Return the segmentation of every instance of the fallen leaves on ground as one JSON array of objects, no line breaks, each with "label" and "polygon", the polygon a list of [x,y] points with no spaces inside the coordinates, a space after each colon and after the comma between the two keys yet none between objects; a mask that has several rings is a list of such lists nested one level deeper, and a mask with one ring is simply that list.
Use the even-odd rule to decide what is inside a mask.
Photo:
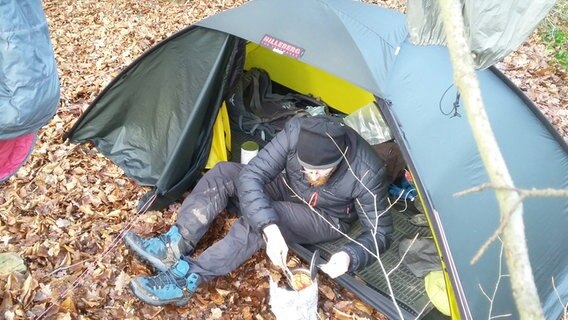
[{"label": "fallen leaves on ground", "polygon": [[[45,318],[54,319],[274,319],[268,308],[268,270],[276,272],[267,261],[264,253],[260,252],[233,273],[215,280],[200,288],[188,305],[183,307],[153,307],[140,302],[131,295],[127,285],[131,277],[151,273],[147,266],[135,259],[118,239],[123,230],[130,228],[143,235],[154,235],[165,231],[175,220],[179,202],[165,210],[136,215],[136,203],[149,190],[136,184],[90,145],[70,145],[61,139],[88,105],[121,70],[155,44],[190,24],[219,11],[236,6],[243,1],[225,1],[43,0],[61,81],[61,102],[57,114],[40,132],[37,144],[25,166],[13,177],[0,187],[0,251],[18,253],[24,260],[28,271],[0,276],[0,318],[13,319]],[[535,33],[514,53],[498,64],[499,68],[532,99],[564,137],[568,136],[568,76],[549,63],[549,56]],[[320,275],[319,313],[324,319],[380,319],[384,317],[331,280]],[[197,254],[225,233],[235,218],[222,214],[201,242]],[[381,5],[403,10],[402,0],[377,1]]]}]

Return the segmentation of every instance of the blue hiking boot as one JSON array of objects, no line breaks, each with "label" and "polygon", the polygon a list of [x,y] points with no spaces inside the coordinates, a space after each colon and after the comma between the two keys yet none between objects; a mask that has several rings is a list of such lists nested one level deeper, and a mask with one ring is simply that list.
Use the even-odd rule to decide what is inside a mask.
[{"label": "blue hiking boot", "polygon": [[186,260],[178,260],[169,270],[161,272],[154,276],[138,276],[131,280],[130,287],[134,295],[142,301],[154,306],[160,306],[168,304],[172,304],[178,306],[183,306],[187,304],[201,282],[201,277],[195,273],[189,273],[190,265]]},{"label": "blue hiking boot", "polygon": [[182,237],[177,226],[173,225],[167,233],[161,235],[153,238],[145,239],[130,231],[125,235],[124,240],[128,248],[134,252],[140,259],[150,264],[155,270],[166,271],[184,255],[190,252],[183,252],[184,245]]}]

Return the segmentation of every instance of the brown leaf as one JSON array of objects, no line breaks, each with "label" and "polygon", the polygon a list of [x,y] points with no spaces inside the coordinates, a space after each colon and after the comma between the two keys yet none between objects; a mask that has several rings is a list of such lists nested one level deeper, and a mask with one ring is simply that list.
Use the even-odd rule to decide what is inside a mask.
[{"label": "brown leaf", "polygon": [[76,309],[75,303],[72,297],[70,296],[69,296],[63,300],[60,304],[60,309],[66,312],[75,313],[77,312],[77,307]]},{"label": "brown leaf", "polygon": [[5,291],[1,297],[0,307],[0,315],[4,315],[7,311],[9,311],[13,309],[13,304],[12,297],[10,291]]},{"label": "brown leaf", "polygon": [[23,303],[23,305],[27,305],[32,302],[32,299],[34,295],[33,292],[37,287],[38,286],[38,282],[33,278],[31,274],[26,278],[26,279],[23,285],[22,290],[22,291],[19,298]]},{"label": "brown leaf", "polygon": [[214,303],[217,305],[221,305],[223,304],[225,299],[224,299],[223,295],[220,294],[216,291],[214,291],[210,293],[210,297],[213,303]]},{"label": "brown leaf", "polygon": [[353,319],[352,315],[348,312],[342,311],[336,308],[333,309],[334,319],[343,320],[351,320]]},{"label": "brown leaf", "polygon": [[[251,312],[251,308],[247,306],[244,306],[241,311],[242,311],[242,315],[244,320],[252,320],[253,318],[253,314]],[[262,319],[262,318],[263,317],[259,318]]]},{"label": "brown leaf", "polygon": [[70,320],[74,319],[72,318],[70,313],[65,313],[61,314],[57,314],[56,319],[57,320]]},{"label": "brown leaf", "polygon": [[370,306],[359,301],[354,301],[354,303],[353,303],[355,308],[366,313],[371,314],[373,310]]},{"label": "brown leaf", "polygon": [[334,301],[336,297],[334,290],[333,292],[333,289],[328,286],[324,285],[319,285],[319,291],[324,295],[326,299]]}]

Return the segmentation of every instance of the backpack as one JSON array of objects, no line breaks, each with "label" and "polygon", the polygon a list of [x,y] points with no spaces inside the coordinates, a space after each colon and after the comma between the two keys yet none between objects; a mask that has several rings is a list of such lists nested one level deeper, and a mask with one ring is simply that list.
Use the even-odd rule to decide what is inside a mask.
[{"label": "backpack", "polygon": [[243,73],[239,81],[229,94],[226,100],[231,126],[245,133],[256,137],[266,142],[270,141],[277,133],[283,129],[286,122],[292,118],[310,116],[310,114],[307,110],[308,107],[323,107],[327,111],[327,105],[323,102],[310,96],[296,93],[280,94],[273,92],[271,79],[265,70],[257,68],[251,68],[250,70]]}]

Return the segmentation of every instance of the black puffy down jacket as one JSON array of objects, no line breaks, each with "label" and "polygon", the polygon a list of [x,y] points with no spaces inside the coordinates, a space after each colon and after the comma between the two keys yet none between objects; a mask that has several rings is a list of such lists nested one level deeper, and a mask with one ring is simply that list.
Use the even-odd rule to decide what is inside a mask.
[{"label": "black puffy down jacket", "polygon": [[[347,127],[347,147],[346,160],[342,161],[330,179],[323,187],[313,187],[309,185],[301,172],[302,168],[297,159],[296,149],[302,118],[295,118],[288,122],[284,129],[273,138],[241,171],[237,188],[241,212],[252,226],[258,231],[270,224],[278,224],[280,218],[271,205],[271,200],[264,192],[264,186],[275,179],[282,173],[294,192],[307,202],[318,192],[317,202],[314,206],[315,209],[346,222],[352,222],[358,218],[366,230],[355,240],[364,246],[366,250],[356,243],[350,242],[341,248],[348,253],[351,259],[349,271],[358,270],[377,260],[369,252],[376,252],[373,234],[376,220],[376,231],[375,236],[380,254],[390,247],[393,227],[390,213],[385,211],[387,207],[386,201],[388,186],[384,178],[386,168],[384,162],[376,154],[369,144],[352,129]],[[333,121],[340,125],[338,121],[332,118],[323,118],[322,121]],[[354,173],[349,172],[349,164]]]}]

